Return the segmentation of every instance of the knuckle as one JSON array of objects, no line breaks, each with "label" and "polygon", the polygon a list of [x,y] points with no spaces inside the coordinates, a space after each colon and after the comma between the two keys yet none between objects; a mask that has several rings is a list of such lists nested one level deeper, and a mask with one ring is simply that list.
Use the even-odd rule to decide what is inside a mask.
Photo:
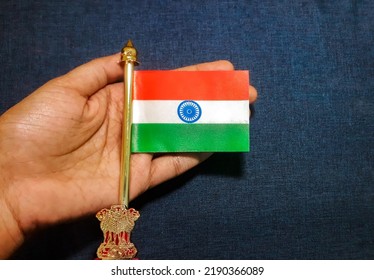
[{"label": "knuckle", "polygon": [[176,156],[172,158],[172,163],[174,170],[176,176],[177,176],[183,173],[183,167],[182,158],[178,155],[176,155]]}]

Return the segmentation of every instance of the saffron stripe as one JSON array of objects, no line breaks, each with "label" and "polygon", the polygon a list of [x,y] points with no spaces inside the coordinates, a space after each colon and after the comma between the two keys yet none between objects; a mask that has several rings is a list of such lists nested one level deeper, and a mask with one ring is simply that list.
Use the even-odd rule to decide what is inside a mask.
[{"label": "saffron stripe", "polygon": [[[197,101],[197,102],[201,108],[201,116],[196,123],[202,124],[205,123],[240,123],[249,124],[249,101],[239,101]],[[133,102],[133,123],[184,123],[178,116],[178,107],[182,100],[153,101],[135,100]]]},{"label": "saffron stripe", "polygon": [[235,71],[135,71],[134,76],[134,100],[223,100],[248,100],[249,84],[249,71]]},{"label": "saffron stripe", "polygon": [[132,152],[139,153],[183,152],[249,152],[249,124],[158,124],[133,124],[132,129]]}]

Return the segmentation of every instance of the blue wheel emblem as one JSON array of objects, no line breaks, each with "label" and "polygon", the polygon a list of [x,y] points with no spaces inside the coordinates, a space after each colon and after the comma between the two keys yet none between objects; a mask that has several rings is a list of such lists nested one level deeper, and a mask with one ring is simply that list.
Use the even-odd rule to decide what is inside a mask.
[{"label": "blue wheel emblem", "polygon": [[185,101],[184,101],[179,104],[177,112],[180,119],[184,122],[189,123],[193,123],[197,121],[201,116],[201,108],[197,102],[191,100],[187,100]]}]

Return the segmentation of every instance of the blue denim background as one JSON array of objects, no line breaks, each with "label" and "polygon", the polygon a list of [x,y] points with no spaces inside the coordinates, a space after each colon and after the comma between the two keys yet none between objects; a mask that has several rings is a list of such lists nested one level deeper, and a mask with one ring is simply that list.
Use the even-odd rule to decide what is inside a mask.
[{"label": "blue denim background", "polygon": [[[374,112],[373,55],[374,36],[374,1],[259,1],[174,1],[170,0],[128,1],[40,1],[13,0],[0,2],[0,63],[1,113],[47,81],[90,59],[119,51],[127,39],[131,38],[140,52],[141,69],[168,69],[216,59],[230,59],[238,69],[250,69],[252,84],[258,89],[259,99],[253,107],[251,122],[251,152],[247,154],[217,154],[192,171],[153,190],[132,203],[142,214],[136,225],[132,238],[138,249],[140,259],[374,259],[374,253]],[[13,256],[17,259],[92,259],[102,238],[98,222],[93,216],[49,229],[36,236]]]}]

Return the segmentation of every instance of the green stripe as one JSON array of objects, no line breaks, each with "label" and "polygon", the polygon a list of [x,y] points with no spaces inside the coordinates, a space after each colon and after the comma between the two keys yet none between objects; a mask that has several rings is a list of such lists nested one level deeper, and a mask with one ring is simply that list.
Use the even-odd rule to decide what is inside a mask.
[{"label": "green stripe", "polygon": [[145,153],[174,152],[249,152],[249,124],[133,124],[132,129],[132,152]]}]

